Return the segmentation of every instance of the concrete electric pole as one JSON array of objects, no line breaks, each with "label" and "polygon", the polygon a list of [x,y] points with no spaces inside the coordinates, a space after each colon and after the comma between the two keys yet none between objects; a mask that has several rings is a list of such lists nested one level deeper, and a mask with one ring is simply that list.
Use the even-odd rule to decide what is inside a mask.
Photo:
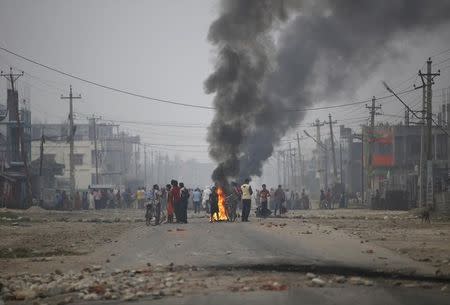
[{"label": "concrete electric pole", "polygon": [[299,169],[300,173],[299,177],[300,179],[299,183],[303,188],[304,182],[304,170],[303,165],[301,152],[300,141],[299,133],[297,131],[297,137],[298,155]]},{"label": "concrete electric pole", "polygon": [[323,173],[324,171],[322,159],[322,155],[323,153],[327,154],[327,152],[322,152],[321,143],[321,137],[320,128],[325,125],[318,120],[320,119],[316,119],[316,121],[311,126],[316,127],[316,140],[318,156],[317,157],[317,169],[319,173],[320,188],[324,189],[323,188],[327,185],[326,184],[324,180],[324,176]]},{"label": "concrete electric pole", "polygon": [[327,123],[325,120],[324,124],[328,124],[330,128],[331,145],[333,166],[333,183],[337,183],[338,182],[337,175],[337,167],[335,149],[335,145],[334,138],[333,129],[332,125],[337,123],[337,121],[332,121],[332,117],[330,113],[329,115],[329,120]]},{"label": "concrete electric pole", "polygon": [[[428,177],[428,172],[427,168],[431,165],[433,156],[432,155],[432,125],[433,121],[432,114],[432,86],[434,83],[434,78],[440,75],[440,70],[436,73],[432,73],[432,62],[430,57],[427,62],[427,73],[422,73],[420,69],[418,74],[421,78],[422,82],[422,86],[416,87],[414,88],[418,89],[422,88],[423,92],[423,98],[422,133],[421,156],[419,174],[419,201],[421,206],[425,205],[425,201],[431,204],[432,200],[428,200],[427,198],[429,194],[428,189],[432,177]],[[427,160],[425,163],[425,155]]]},{"label": "concrete electric pole", "polygon": [[21,123],[19,104],[18,93],[16,94],[15,82],[22,76],[24,75],[24,72],[15,75],[12,71],[11,67],[9,73],[3,73],[3,71],[0,71],[0,75],[6,78],[10,82],[11,86],[11,90],[14,101],[14,108],[15,124],[17,127],[17,138],[14,142],[14,146],[13,150],[19,153],[19,143],[20,145],[20,151],[25,173],[26,178],[27,192],[27,202],[30,207],[32,204],[32,193],[31,178],[28,165],[28,159]]},{"label": "concrete electric pole", "polygon": [[72,86],[70,84],[69,96],[61,96],[61,99],[68,99],[69,101],[69,124],[70,132],[69,130],[70,152],[69,158],[70,166],[70,192],[72,203],[72,207],[74,206],[75,192],[75,179],[74,156],[74,140],[75,132],[74,128],[73,109],[73,99],[81,99],[81,95],[74,97],[73,94],[72,90]]},{"label": "concrete electric pole", "polygon": [[93,115],[92,115],[91,119],[93,122],[93,130],[94,146],[95,170],[95,182],[98,186],[99,182],[99,175],[98,148],[98,136],[96,120],[99,119],[101,119],[101,117],[97,117]]},{"label": "concrete electric pole", "polygon": [[[375,137],[375,116],[377,115],[381,115],[381,113],[377,112],[377,110],[381,110],[381,105],[376,106],[376,98],[375,95],[372,99],[372,103],[371,106],[365,106],[368,110],[369,108],[370,120],[370,128],[368,140],[369,145],[368,164],[368,168],[369,170],[367,174],[369,176],[372,175],[373,166],[373,156]],[[369,178],[365,180],[368,185],[370,190],[372,188],[371,185],[371,179],[368,177]]]}]

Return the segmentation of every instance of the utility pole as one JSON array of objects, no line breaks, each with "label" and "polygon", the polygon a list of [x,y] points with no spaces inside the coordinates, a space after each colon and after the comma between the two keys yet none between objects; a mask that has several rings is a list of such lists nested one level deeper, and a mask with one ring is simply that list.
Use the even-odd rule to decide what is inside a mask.
[{"label": "utility pole", "polygon": [[0,75],[6,78],[10,82],[11,86],[11,90],[14,101],[14,108],[15,112],[14,114],[16,122],[17,130],[17,141],[13,144],[15,145],[14,150],[19,152],[19,142],[20,144],[20,150],[26,178],[27,192],[27,202],[30,207],[32,204],[32,193],[31,178],[28,165],[28,158],[26,150],[22,127],[21,124],[19,104],[18,91],[16,95],[15,83],[20,77],[24,75],[24,72],[18,74],[14,74],[10,66],[10,73],[3,73],[3,71],[0,71]]},{"label": "utility pole", "polygon": [[125,177],[124,177],[126,172],[125,165],[125,134],[122,130],[121,137],[122,146],[121,171],[121,185],[124,185],[125,181]]},{"label": "utility pole", "polygon": [[281,173],[280,171],[281,167],[280,152],[278,152],[277,155],[277,172],[278,184],[281,184]]},{"label": "utility pole", "polygon": [[290,181],[291,179],[290,187],[289,187],[291,190],[295,188],[296,184],[295,174],[294,171],[293,158],[292,151],[291,142],[289,142],[289,155],[290,173]]},{"label": "utility pole", "polygon": [[330,128],[331,146],[332,152],[333,170],[333,177],[334,183],[337,183],[337,167],[335,149],[334,136],[333,132],[333,128],[332,126],[338,122],[336,121],[332,121],[332,117],[330,113],[329,115],[329,120],[328,122],[324,122],[324,124],[328,124]]},{"label": "utility pole", "polygon": [[138,142],[135,146],[134,158],[135,162],[135,174],[137,180],[138,178],[138,157],[140,153],[140,145]]},{"label": "utility pole", "polygon": [[304,182],[304,170],[302,160],[301,150],[300,143],[300,139],[298,131],[297,133],[297,137],[298,155],[299,169],[300,173],[299,177],[300,177],[299,185],[303,186]]},{"label": "utility pole", "polygon": [[425,163],[424,157],[421,158],[421,168],[422,174],[421,179],[420,204],[423,205],[427,202],[431,204],[433,199],[428,200],[424,200],[431,195],[429,191],[432,186],[432,177],[428,177],[428,172],[427,168],[432,166],[432,124],[433,120],[432,115],[432,86],[434,83],[434,78],[440,75],[440,70],[436,73],[432,73],[432,62],[430,57],[427,61],[427,73],[423,73],[419,70],[418,74],[421,78],[422,82],[422,86],[414,88],[418,89],[423,88],[423,122],[424,124],[426,119],[426,130],[423,134],[424,138],[424,155],[426,155],[427,162]]},{"label": "utility pole", "polygon": [[147,177],[147,155],[146,146],[144,143],[144,183],[147,187],[148,184]]},{"label": "utility pole", "polygon": [[[425,77],[421,77],[422,85],[419,87],[414,86],[415,89],[422,89],[422,108],[421,115],[422,113],[421,120],[421,136],[419,170],[418,176],[419,192],[419,205],[422,206],[425,204],[425,196],[426,174],[426,165],[425,158],[426,154],[425,150],[426,128],[425,130],[426,114],[426,110],[427,106],[426,99],[427,94],[426,91],[426,84],[424,78]],[[419,69],[419,75],[422,73]]]},{"label": "utility pole", "polygon": [[74,132],[73,107],[73,99],[81,99],[81,95],[74,97],[73,94],[72,90],[72,86],[70,84],[69,96],[61,96],[61,99],[69,99],[69,123],[70,133],[69,137],[70,145],[70,153],[69,157],[70,167],[70,192],[72,203],[72,207],[74,206],[75,192],[75,180],[74,157]]},{"label": "utility pole", "polygon": [[339,143],[340,149],[340,182],[341,186],[344,186],[343,172],[343,168],[342,163],[343,163],[342,158],[342,143]]},{"label": "utility pole", "polygon": [[95,175],[96,179],[95,180],[95,184],[99,185],[99,174],[98,155],[98,136],[96,120],[99,119],[101,119],[101,117],[96,117],[93,115],[92,114],[93,127],[94,147],[95,168]]},{"label": "utility pole", "polygon": [[42,131],[40,147],[40,151],[39,176],[39,201],[41,205],[43,202],[43,188],[42,173],[43,165],[44,151],[45,137],[43,132]]},{"label": "utility pole", "polygon": [[[368,175],[368,176],[372,175],[373,166],[372,168],[372,166],[375,137],[375,116],[377,115],[381,115],[381,113],[377,112],[377,110],[381,110],[381,105],[376,106],[376,98],[377,97],[373,96],[371,106],[365,106],[368,110],[369,108],[370,118],[370,125],[369,138],[368,140],[369,144],[368,165],[369,170]],[[371,190],[371,179],[367,179],[366,183],[368,183]]]},{"label": "utility pole", "polygon": [[410,119],[409,110],[407,109],[405,109],[405,126],[409,126],[410,124]]},{"label": "utility pole", "polygon": [[154,152],[155,151],[151,150],[150,160],[151,172],[151,179],[150,183],[154,184],[155,179],[153,178],[155,178],[154,169],[155,168],[154,163]]},{"label": "utility pole", "polygon": [[324,169],[322,167],[323,163],[322,156],[323,153],[327,154],[327,152],[326,151],[322,153],[321,144],[321,137],[320,128],[325,125],[318,120],[320,119],[316,119],[315,123],[312,124],[313,127],[316,127],[316,131],[317,149],[318,156],[317,157],[317,169],[319,173],[319,179],[321,186],[319,187],[324,188],[325,183],[323,173]]}]

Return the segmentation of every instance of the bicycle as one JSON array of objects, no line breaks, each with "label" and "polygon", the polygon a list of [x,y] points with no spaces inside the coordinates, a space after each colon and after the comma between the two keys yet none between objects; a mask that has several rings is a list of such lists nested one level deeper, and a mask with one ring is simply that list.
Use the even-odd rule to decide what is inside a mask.
[{"label": "bicycle", "polygon": [[159,201],[152,200],[146,204],[146,212],[145,217],[146,221],[146,225],[149,226],[151,225],[154,226],[161,224],[165,219],[165,214],[162,208],[161,207],[161,202]]}]

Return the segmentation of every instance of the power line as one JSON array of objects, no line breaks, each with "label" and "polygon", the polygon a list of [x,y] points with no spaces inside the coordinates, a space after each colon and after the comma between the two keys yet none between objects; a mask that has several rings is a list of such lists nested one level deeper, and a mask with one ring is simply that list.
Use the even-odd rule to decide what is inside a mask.
[{"label": "power line", "polygon": [[177,102],[172,100],[166,99],[157,98],[135,93],[130,91],[125,90],[116,88],[96,82],[71,74],[50,66],[43,64],[12,51],[9,50],[3,47],[0,47],[0,51],[1,50],[29,62],[47,69],[60,74],[95,86],[105,89],[128,95],[156,102],[170,104],[174,105],[194,108],[205,109],[214,109],[214,107],[197,105],[185,103]]},{"label": "power line", "polygon": [[[364,104],[372,101],[372,99],[368,99],[366,100],[360,101],[342,104],[327,106],[313,108],[293,109],[289,109],[288,111],[306,112],[307,111],[322,110],[336,108],[351,106],[360,104]],[[384,100],[395,96],[392,93],[391,95],[381,96],[383,97],[376,98],[376,101]],[[415,91],[415,89],[411,89],[400,92],[396,95],[402,95]]]},{"label": "power line", "polygon": [[[87,83],[101,88],[132,96],[156,102],[194,108],[213,110],[215,109],[214,107],[197,105],[185,103],[178,102],[171,100],[158,98],[147,96],[129,91],[98,83],[63,71],[45,64],[40,63],[35,60],[26,57],[3,47],[0,47],[0,51],[1,50],[29,62],[65,76]],[[287,111],[293,111],[302,112],[320,110],[337,108],[366,103],[371,99],[367,100],[356,102],[337,105],[318,107],[314,108],[294,109],[287,109]],[[376,99],[379,100],[386,99],[391,97],[394,95],[390,95]],[[399,95],[408,93],[415,90],[409,90],[398,93],[401,94]]]},{"label": "power line", "polygon": [[430,55],[431,58],[444,54],[448,52],[450,52],[450,48],[447,49],[442,51],[438,53],[431,56]]}]

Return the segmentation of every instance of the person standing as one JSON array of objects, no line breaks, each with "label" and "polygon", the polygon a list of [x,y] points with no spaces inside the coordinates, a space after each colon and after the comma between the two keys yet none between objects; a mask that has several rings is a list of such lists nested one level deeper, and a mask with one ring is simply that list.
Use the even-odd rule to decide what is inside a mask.
[{"label": "person standing", "polygon": [[185,184],[181,182],[180,185],[180,206],[181,222],[186,224],[188,223],[187,218],[187,213],[189,197],[190,197],[189,190],[183,185]]},{"label": "person standing", "polygon": [[121,194],[120,189],[118,189],[116,194],[115,195],[118,209],[119,208],[124,208],[122,201],[122,197]]},{"label": "person standing", "polygon": [[180,204],[181,199],[180,188],[178,185],[178,181],[174,180],[171,181],[172,189],[172,199],[174,210],[175,215],[176,219],[177,222],[181,222],[182,217],[181,210],[181,202]]},{"label": "person standing", "polygon": [[89,210],[94,210],[95,208],[95,197],[93,189],[92,191],[91,189],[88,195],[89,197],[88,196],[89,202]]},{"label": "person standing", "polygon": [[207,214],[210,214],[210,202],[211,188],[208,186],[206,186],[203,192],[202,197],[202,205],[205,210]]},{"label": "person standing", "polygon": [[195,214],[200,213],[201,195],[202,197],[202,195],[199,188],[196,188],[193,192],[192,196],[194,208],[194,212]]},{"label": "person standing", "polygon": [[274,194],[275,206],[274,215],[276,216],[278,210],[280,215],[282,214],[282,210],[283,210],[282,206],[283,202],[285,202],[286,199],[284,191],[281,185],[278,185],[278,187]]},{"label": "person standing", "polygon": [[79,191],[78,190],[75,194],[74,210],[81,210],[82,207],[81,196]]},{"label": "person standing", "polygon": [[173,223],[174,211],[173,201],[172,188],[170,184],[167,184],[166,186],[167,198],[167,222],[169,223]]},{"label": "person standing", "polygon": [[219,219],[219,212],[218,201],[217,186],[217,182],[211,189],[209,200],[210,208],[210,222],[218,221]]},{"label": "person standing", "polygon": [[262,189],[260,192],[260,200],[261,212],[261,216],[265,218],[265,217],[269,216],[268,204],[268,200],[270,196],[270,192],[267,189],[265,184],[262,185]]},{"label": "person standing", "polygon": [[251,200],[253,192],[251,186],[249,185],[250,179],[247,178],[241,186],[242,194],[242,221],[244,222],[248,222],[248,218],[250,213],[251,207]]},{"label": "person standing", "polygon": [[88,199],[88,192],[83,192],[82,195],[82,209],[84,210],[88,210],[89,206]]}]

